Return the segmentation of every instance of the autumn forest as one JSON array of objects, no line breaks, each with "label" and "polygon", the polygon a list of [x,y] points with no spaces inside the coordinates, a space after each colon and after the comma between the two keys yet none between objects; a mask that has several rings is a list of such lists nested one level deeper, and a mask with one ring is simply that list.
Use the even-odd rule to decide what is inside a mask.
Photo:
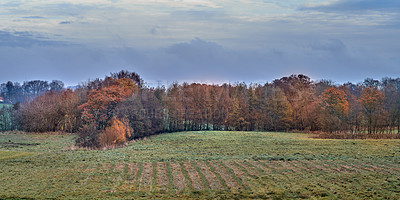
[{"label": "autumn forest", "polygon": [[134,72],[122,71],[100,79],[92,80],[80,85],[75,89],[65,89],[62,81],[33,81],[22,84],[9,82],[1,85],[0,94],[10,106],[3,106],[0,111],[0,131],[19,130],[27,132],[57,132],[78,133],[77,145],[84,147],[98,147],[122,144],[129,140],[167,132],[211,130],[238,131],[295,131],[317,133],[326,138],[335,137],[354,138],[358,137],[377,138],[385,137],[398,138],[400,130],[400,79],[385,78],[380,81],[369,79],[357,84],[347,83],[339,85],[327,80],[313,81],[308,76],[300,74],[277,79],[263,85],[242,83],[215,85],[192,83],[172,84],[168,86],[150,87]]}]

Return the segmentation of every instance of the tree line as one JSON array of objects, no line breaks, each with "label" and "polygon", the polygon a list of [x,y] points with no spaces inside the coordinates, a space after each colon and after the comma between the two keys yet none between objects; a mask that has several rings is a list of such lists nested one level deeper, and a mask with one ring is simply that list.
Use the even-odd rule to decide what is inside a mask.
[{"label": "tree line", "polygon": [[360,84],[347,83],[339,85],[327,80],[313,81],[306,75],[293,75],[274,80],[270,83],[249,85],[242,83],[215,85],[194,83],[175,83],[168,86],[151,87],[147,86],[137,73],[122,71],[101,79],[97,79],[80,85],[76,90],[67,89],[53,90],[49,89],[41,95],[20,105],[16,104],[12,107],[4,108],[0,112],[0,121],[6,112],[9,126],[0,126],[0,130],[18,129],[29,132],[47,132],[52,131],[78,133],[77,144],[81,146],[99,147],[124,143],[127,139],[139,138],[166,132],[212,130],[261,131],[294,131],[359,134],[383,134],[400,132],[400,79],[385,78],[380,81],[371,79],[366,79]]},{"label": "tree line", "polygon": [[21,103],[27,101],[32,100],[37,97],[44,94],[48,91],[59,92],[64,89],[64,83],[58,80],[54,80],[50,82],[41,80],[33,80],[31,81],[25,81],[22,85],[18,82],[9,81],[5,83],[0,84],[0,97],[4,98],[5,103],[14,104],[18,102]]}]

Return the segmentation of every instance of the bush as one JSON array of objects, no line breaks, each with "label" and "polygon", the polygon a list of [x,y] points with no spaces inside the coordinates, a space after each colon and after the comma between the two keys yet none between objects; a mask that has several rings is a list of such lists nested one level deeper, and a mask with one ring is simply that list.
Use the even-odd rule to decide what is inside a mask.
[{"label": "bush", "polygon": [[112,146],[122,144],[126,142],[127,138],[131,136],[131,132],[132,132],[129,126],[128,120],[123,120],[121,121],[115,117],[111,119],[111,120],[108,127],[107,127],[100,133],[99,137],[99,141],[101,146]]},{"label": "bush", "polygon": [[91,125],[86,125],[82,128],[80,130],[78,134],[79,137],[78,138],[76,141],[77,146],[84,147],[100,147],[100,143],[98,138],[100,131],[96,129],[94,125],[93,124]]}]

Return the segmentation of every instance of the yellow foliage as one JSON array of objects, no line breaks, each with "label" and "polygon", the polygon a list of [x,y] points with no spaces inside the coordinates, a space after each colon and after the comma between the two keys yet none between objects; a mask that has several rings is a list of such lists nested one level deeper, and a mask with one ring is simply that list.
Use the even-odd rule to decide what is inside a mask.
[{"label": "yellow foliage", "polygon": [[104,146],[110,146],[118,144],[122,144],[126,142],[127,137],[130,137],[132,132],[130,128],[127,120],[123,120],[121,121],[115,117],[111,119],[110,124],[99,136],[99,140],[101,145]]}]

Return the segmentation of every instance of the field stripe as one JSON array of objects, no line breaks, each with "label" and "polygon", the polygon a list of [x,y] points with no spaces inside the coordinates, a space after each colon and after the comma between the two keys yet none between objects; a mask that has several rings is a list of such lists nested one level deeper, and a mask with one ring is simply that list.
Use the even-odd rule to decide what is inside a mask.
[{"label": "field stripe", "polygon": [[140,185],[140,189],[138,190],[146,191],[151,189],[152,183],[152,174],[153,168],[152,163],[146,162],[143,165],[143,170]]},{"label": "field stripe", "polygon": [[125,176],[124,177],[125,173],[124,172],[125,168],[125,164],[116,164],[115,166],[114,173],[112,174],[114,177],[114,183],[117,183],[118,188],[119,187],[124,184]]},{"label": "field stripe", "polygon": [[194,168],[198,174],[200,178],[203,185],[203,188],[210,190],[211,189],[210,184],[205,176],[202,172],[201,168],[197,165],[196,161],[194,161],[196,160],[192,161],[192,164]]},{"label": "field stripe", "polygon": [[[295,164],[300,164],[301,166],[305,165],[306,166],[302,168],[306,168],[308,172],[309,173],[305,173],[310,176],[314,176],[319,178],[318,183],[318,185],[325,188],[333,195],[332,192],[343,190],[347,190],[348,188],[344,184],[340,178],[340,175],[343,175],[343,173],[339,173],[335,170],[321,166],[323,164],[319,162],[325,162],[326,164],[326,161],[316,161],[318,160],[310,161],[303,162],[300,160]],[[312,173],[309,172],[312,171]]]},{"label": "field stripe", "polygon": [[186,187],[187,187],[191,190],[193,190],[194,189],[192,180],[189,175],[183,162],[179,162],[179,163],[181,170],[182,173],[185,179],[185,181]]},{"label": "field stripe", "polygon": [[210,188],[212,190],[220,190],[224,189],[220,183],[220,182],[216,176],[207,165],[206,163],[207,161],[202,162],[197,160],[196,163],[196,164],[201,171],[207,181],[209,185],[208,188]]},{"label": "field stripe", "polygon": [[154,160],[152,163],[152,180],[151,189],[154,190],[156,188],[157,184],[157,164]]},{"label": "field stripe", "polygon": [[248,161],[244,160],[246,161],[235,161],[236,164],[242,167],[248,171],[251,175],[256,177],[256,178],[266,173],[261,169],[257,167]]},{"label": "field stripe", "polygon": [[236,169],[234,170],[230,167],[225,164],[227,162],[225,162],[219,161],[221,162],[217,162],[224,168],[225,168],[226,172],[241,186],[237,189],[245,188],[243,189],[248,189],[248,187],[244,184],[242,179],[239,177],[243,176],[243,172],[241,172]]},{"label": "field stripe", "polygon": [[138,166],[137,163],[132,163],[134,164],[128,164],[128,165],[130,169],[129,172],[130,170],[130,172],[127,178],[128,183],[132,184],[133,182],[134,184],[135,180],[138,170]]},{"label": "field stripe", "polygon": [[129,171],[130,169],[128,164],[126,162],[124,165],[123,176],[123,180],[128,180],[129,176]]},{"label": "field stripe", "polygon": [[227,171],[226,168],[222,167],[219,163],[220,162],[215,161],[214,162],[210,162],[210,163],[216,170],[221,176],[227,185],[231,190],[236,190],[240,188],[240,187],[236,181],[233,178]]},{"label": "field stripe", "polygon": [[140,187],[141,180],[143,169],[143,162],[140,162],[138,165],[138,172],[136,174],[136,182],[135,180],[136,186],[136,191],[138,191]]},{"label": "field stripe", "polygon": [[174,178],[173,176],[170,162],[166,162],[165,165],[166,163],[166,174],[168,181],[168,187],[171,192],[175,192],[176,188],[174,184]]},{"label": "field stripe", "polygon": [[[257,179],[258,176],[257,176],[253,174],[243,166],[238,163],[239,162],[233,161],[228,162],[231,164],[227,164],[229,163],[227,162],[224,163],[231,168],[232,168],[232,169],[238,177],[244,177],[244,175],[253,179]],[[240,170],[241,172],[238,171]]]},{"label": "field stripe", "polygon": [[259,162],[261,161],[255,161],[249,160],[246,162],[252,166],[254,166],[257,170],[263,174],[266,174],[271,172],[271,170],[264,165]]},{"label": "field stripe", "polygon": [[253,161],[249,160],[245,160],[247,161],[242,162],[241,161],[242,165],[247,166],[257,171],[259,173],[257,174],[263,175],[267,173],[269,173],[269,171],[265,171],[263,167],[262,169],[262,165],[261,167],[258,162]]},{"label": "field stripe", "polygon": [[185,178],[182,173],[180,164],[178,163],[171,163],[172,172],[173,178],[173,182],[178,191],[183,190],[185,187],[185,182],[186,182]]},{"label": "field stripe", "polygon": [[168,187],[169,181],[167,176],[166,167],[166,163],[158,162],[157,162],[155,166],[156,172],[157,174],[156,181],[153,181],[156,183],[156,187],[161,190],[166,190]]},{"label": "field stripe", "polygon": [[211,161],[205,161],[206,166],[209,167],[210,171],[211,172],[212,172],[219,182],[222,187],[226,190],[229,190],[229,187],[225,181],[221,176],[221,175],[216,169],[210,162]]}]

